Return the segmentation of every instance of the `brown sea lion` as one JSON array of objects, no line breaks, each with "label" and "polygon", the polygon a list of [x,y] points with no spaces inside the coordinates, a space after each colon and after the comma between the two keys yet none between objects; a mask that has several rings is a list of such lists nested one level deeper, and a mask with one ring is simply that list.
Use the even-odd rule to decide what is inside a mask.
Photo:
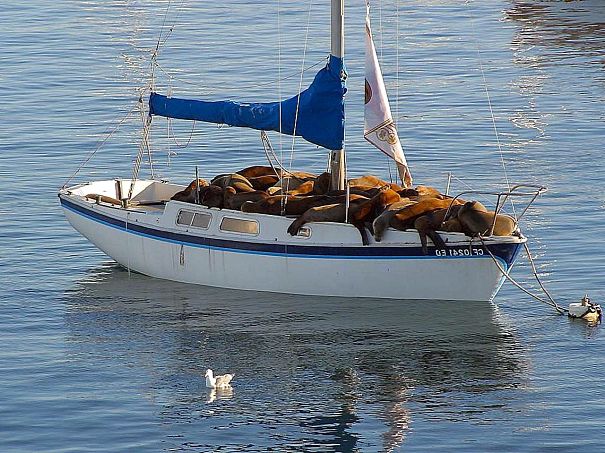
[{"label": "brown sea lion", "polygon": [[415,189],[410,188],[406,188],[399,191],[398,190],[398,194],[403,198],[419,197],[419,192]]},{"label": "brown sea lion", "polygon": [[200,188],[199,203],[204,206],[211,207],[222,208],[224,200],[224,189],[216,185],[212,184],[206,187]]},{"label": "brown sea lion", "polygon": [[218,186],[224,189],[229,186],[233,187],[239,192],[250,192],[255,190],[249,180],[243,176],[236,173],[232,173],[230,174],[225,174],[219,175],[212,179],[211,184]]},{"label": "brown sea lion", "polygon": [[382,239],[386,230],[390,225],[391,218],[400,210],[406,207],[416,203],[417,202],[408,198],[402,198],[401,200],[388,206],[372,223],[372,228],[374,237],[377,242],[380,242]]},{"label": "brown sea lion", "polygon": [[379,189],[378,193],[371,198],[369,200],[357,203],[350,208],[350,216],[349,216],[351,223],[358,222],[372,222],[378,215],[384,211],[387,206],[400,201],[400,195],[387,185]]},{"label": "brown sea lion", "polygon": [[326,194],[329,190],[330,186],[330,180],[331,176],[329,172],[324,172],[314,179],[313,194],[320,195]]},{"label": "brown sea lion", "polygon": [[389,183],[375,176],[371,175],[365,175],[357,178],[353,178],[348,181],[349,186],[357,186],[378,187],[382,187],[389,184]]},{"label": "brown sea lion", "polygon": [[268,166],[250,166],[236,172],[238,174],[248,179],[258,177],[270,175],[273,176],[277,176],[276,172],[272,167]]},{"label": "brown sea lion", "polygon": [[286,193],[289,195],[305,195],[310,194],[314,192],[314,181],[312,180],[308,180],[299,185],[296,189],[290,190]]},{"label": "brown sea lion", "polygon": [[440,231],[449,232],[458,232],[463,233],[464,231],[462,226],[460,222],[457,217],[455,217],[448,220],[447,220],[442,223],[439,228]]},{"label": "brown sea lion", "polygon": [[261,175],[263,176],[252,177],[248,178],[250,183],[255,190],[261,190],[266,191],[270,187],[274,185],[279,181],[279,177],[275,175]]},{"label": "brown sea lion", "polygon": [[[489,211],[480,203],[476,201],[471,201],[464,204],[457,213],[457,217],[462,227],[463,232],[467,235],[472,237],[478,235],[484,236],[489,235],[493,224],[494,226],[493,235],[498,236],[508,236],[517,230],[517,222],[510,216],[502,214],[496,215],[493,211]],[[494,224],[494,215],[496,218]]]},{"label": "brown sea lion", "polygon": [[[298,172],[293,172],[293,174],[287,174],[280,178],[278,182],[268,189],[271,194],[276,195],[282,195],[298,189],[302,185],[307,182],[315,180],[315,176],[308,173]],[[306,175],[310,175],[312,176],[304,176]]]},{"label": "brown sea lion", "polygon": [[[182,201],[186,202],[195,203],[195,196],[196,180],[194,179],[185,189],[181,191],[176,193],[170,198],[171,200]],[[209,185],[207,181],[201,178],[197,180],[197,184],[200,188],[205,187]]]},{"label": "brown sea lion", "polygon": [[242,204],[248,201],[256,202],[264,199],[270,196],[266,192],[262,191],[244,192],[238,192],[232,187],[228,187],[224,189],[224,199],[223,206],[228,209],[239,210],[241,209]]},{"label": "brown sea lion", "polygon": [[[201,187],[205,187],[209,186],[209,184],[205,179],[199,178],[197,180],[197,186]],[[185,190],[192,190],[196,188],[196,180],[194,179],[188,186]]]},{"label": "brown sea lion", "polygon": [[330,203],[328,197],[324,196],[288,196],[278,195],[276,196],[271,196],[256,202],[246,202],[242,204],[241,209],[243,212],[258,213],[277,215],[282,215],[282,210],[284,215],[300,215],[310,208],[324,204]]},{"label": "brown sea lion", "polygon": [[298,179],[304,181],[312,179],[316,179],[317,175],[313,173],[301,171],[282,171],[281,174],[282,177],[290,177],[296,179]]},{"label": "brown sea lion", "polygon": [[427,195],[439,198],[441,198],[442,195],[440,191],[433,187],[421,185],[420,185],[415,188],[416,192],[417,191],[419,196],[423,196]]},{"label": "brown sea lion", "polygon": [[[309,209],[297,218],[293,222],[288,229],[288,233],[294,236],[305,223],[312,222],[344,222],[346,217],[346,203],[338,203],[314,207]],[[363,221],[356,220],[349,215],[349,222],[357,228],[360,233],[363,246],[369,243],[366,230]],[[350,201],[349,214],[356,209],[358,206],[370,200],[360,198]]]},{"label": "brown sea lion", "polygon": [[452,202],[451,198],[443,200],[438,198],[420,197],[417,203],[406,207],[396,213],[391,219],[390,226],[396,229],[404,231],[405,230],[413,227],[416,218],[431,211],[448,207]]},{"label": "brown sea lion", "polygon": [[389,183],[389,188],[397,192],[403,191],[405,189],[399,185],[395,183]]},{"label": "brown sea lion", "polygon": [[445,248],[445,243],[437,231],[441,229],[443,223],[446,219],[446,215],[451,218],[456,218],[458,212],[462,205],[456,205],[454,206],[435,210],[419,217],[414,222],[414,228],[418,231],[424,255],[428,254],[427,243],[427,236],[433,241],[434,245],[440,248]]}]

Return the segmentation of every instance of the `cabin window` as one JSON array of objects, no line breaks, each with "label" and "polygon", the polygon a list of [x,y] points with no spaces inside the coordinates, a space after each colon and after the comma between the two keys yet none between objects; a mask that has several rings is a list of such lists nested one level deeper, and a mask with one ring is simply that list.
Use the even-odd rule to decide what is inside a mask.
[{"label": "cabin window", "polygon": [[211,214],[201,213],[195,213],[191,226],[205,229],[209,226],[211,218]]},{"label": "cabin window", "polygon": [[309,238],[311,235],[311,229],[307,227],[301,227],[298,231],[297,236],[305,238]]},{"label": "cabin window", "polygon": [[194,216],[194,213],[190,211],[182,210],[178,213],[177,220],[177,224],[181,225],[190,226]]},{"label": "cabin window", "polygon": [[253,234],[255,235],[259,233],[259,225],[257,221],[252,220],[248,220],[226,217],[224,217],[221,222],[220,229],[224,231],[249,234]]}]

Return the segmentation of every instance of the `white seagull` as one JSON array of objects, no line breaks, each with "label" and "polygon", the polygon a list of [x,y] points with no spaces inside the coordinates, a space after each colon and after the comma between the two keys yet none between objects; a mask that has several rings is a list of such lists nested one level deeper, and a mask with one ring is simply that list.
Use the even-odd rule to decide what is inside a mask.
[{"label": "white seagull", "polygon": [[207,388],[216,389],[227,389],[231,388],[230,383],[234,376],[233,374],[229,374],[221,375],[214,377],[212,369],[207,369],[205,376],[206,381],[205,382]]}]

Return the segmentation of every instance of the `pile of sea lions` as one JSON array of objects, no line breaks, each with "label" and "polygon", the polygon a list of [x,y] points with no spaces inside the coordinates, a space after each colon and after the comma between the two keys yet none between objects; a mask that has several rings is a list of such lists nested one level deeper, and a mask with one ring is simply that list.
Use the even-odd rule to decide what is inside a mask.
[{"label": "pile of sea lions", "polygon": [[368,245],[368,230],[379,243],[388,227],[399,230],[416,229],[420,237],[423,253],[427,254],[427,236],[439,249],[446,246],[438,232],[461,232],[471,237],[489,235],[493,225],[493,236],[508,236],[518,232],[516,221],[510,216],[489,211],[479,201],[466,201],[446,196],[433,187],[421,186],[414,188],[405,188],[370,175],[348,180],[348,210],[347,214],[347,191],[330,189],[330,173],[316,175],[305,172],[285,172],[265,166],[251,166],[235,173],[218,175],[209,182],[203,179],[194,180],[182,191],[175,194],[171,199],[217,208],[225,208],[245,212],[297,217],[288,228],[290,235],[296,235],[301,227],[307,222],[345,222],[345,219],[359,230],[363,244]]}]

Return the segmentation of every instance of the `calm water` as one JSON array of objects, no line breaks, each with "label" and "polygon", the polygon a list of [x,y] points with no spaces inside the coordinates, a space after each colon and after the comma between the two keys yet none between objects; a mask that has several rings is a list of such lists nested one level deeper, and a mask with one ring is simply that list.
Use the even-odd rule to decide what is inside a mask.
[{"label": "calm water", "polygon": [[[63,218],[55,192],[95,146],[135,105],[139,88],[149,83],[149,59],[165,16],[167,1],[32,1],[5,4],[0,19],[0,87],[3,96],[0,129],[0,452],[166,451],[499,451],[604,451],[605,401],[602,390],[605,360],[602,329],[559,317],[506,283],[494,304],[399,304],[392,301],[311,298],[230,291],[176,284],[127,273],[77,235]],[[562,2],[481,0],[465,2],[417,0],[396,3],[374,1],[373,29],[404,146],[417,182],[444,187],[447,170],[456,176],[454,189],[504,187],[503,158],[510,180],[546,184],[550,190],[527,216],[524,227],[544,281],[562,305],[579,299],[585,292],[605,303],[605,196],[605,4],[599,0]],[[172,2],[163,33],[156,85],[179,95],[275,100],[299,89],[299,69],[322,61],[329,46],[327,1],[301,2],[281,1],[279,20],[276,2]],[[166,121],[159,120],[154,131],[156,174],[186,183],[196,164],[206,176],[264,161],[257,133],[204,125],[174,124],[175,139],[168,138]],[[363,71],[363,1],[347,7],[349,93],[347,101],[349,162],[352,174],[374,173],[388,178],[388,162],[360,139]],[[75,180],[129,175],[138,137],[139,120],[133,114]],[[237,374],[233,394],[207,393],[202,376],[207,367]],[[325,164],[325,153],[297,140],[293,166],[320,172]],[[480,66],[490,91],[501,149],[495,140]],[[291,139],[273,136],[274,145],[289,165]],[[513,274],[521,281],[531,283],[528,265],[520,263]],[[316,66],[305,73],[303,85],[312,79]],[[304,53],[308,22],[309,47]]]}]

